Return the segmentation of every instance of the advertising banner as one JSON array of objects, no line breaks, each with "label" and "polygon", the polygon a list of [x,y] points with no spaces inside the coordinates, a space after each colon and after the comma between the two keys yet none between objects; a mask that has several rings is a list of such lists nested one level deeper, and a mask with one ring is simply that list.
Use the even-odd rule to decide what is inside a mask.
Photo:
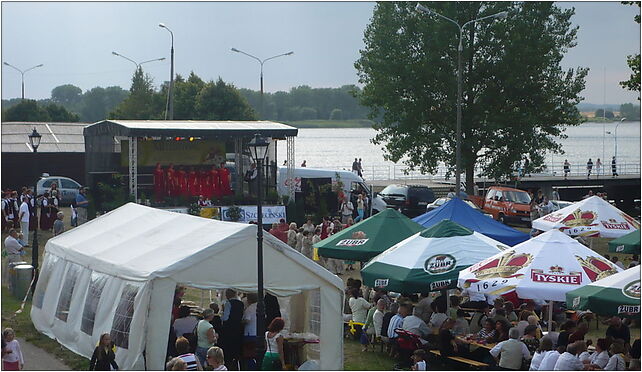
[{"label": "advertising banner", "polygon": [[[285,206],[262,206],[263,224],[267,224],[278,223],[280,219],[287,219]],[[237,222],[248,223],[251,221],[257,222],[257,206],[238,206],[241,210],[241,217]],[[221,207],[221,215],[223,221],[231,221],[229,214],[229,209],[232,207]]]},{"label": "advertising banner", "polygon": [[[198,140],[194,141],[184,140],[179,141],[165,140],[157,141],[138,141],[138,166],[154,166],[158,163],[165,167],[171,163],[175,165],[218,165],[226,160],[225,142],[213,140]],[[120,142],[122,147],[121,156],[121,166],[126,167],[128,164],[128,153],[129,141],[125,140]]]}]

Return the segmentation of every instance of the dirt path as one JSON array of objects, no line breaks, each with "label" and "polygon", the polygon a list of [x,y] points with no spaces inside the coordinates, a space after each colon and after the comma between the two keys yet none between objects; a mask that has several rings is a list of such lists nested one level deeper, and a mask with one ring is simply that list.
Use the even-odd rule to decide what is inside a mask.
[{"label": "dirt path", "polygon": [[18,338],[22,351],[25,362],[24,370],[72,370],[54,356],[39,348],[25,341],[24,339]]}]

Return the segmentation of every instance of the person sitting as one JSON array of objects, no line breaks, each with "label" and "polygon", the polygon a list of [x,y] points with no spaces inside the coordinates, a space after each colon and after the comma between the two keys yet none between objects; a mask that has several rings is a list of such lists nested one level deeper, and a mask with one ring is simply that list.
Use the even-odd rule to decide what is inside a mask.
[{"label": "person sitting", "polygon": [[625,344],[620,340],[615,340],[611,345],[609,350],[611,355],[604,369],[610,371],[622,371],[626,369],[626,362],[624,358],[625,348]]},{"label": "person sitting", "polygon": [[502,309],[505,301],[504,298],[500,297],[497,297],[493,299],[493,307],[490,313],[490,317],[493,318],[496,316],[496,313],[498,309]]},{"label": "person sitting", "polygon": [[428,323],[432,314],[432,310],[430,306],[432,302],[432,299],[429,292],[421,293],[421,297],[414,309],[414,311],[418,317],[420,317],[424,322]]},{"label": "person sitting", "polygon": [[543,371],[549,371],[553,370],[557,361],[561,355],[566,350],[566,346],[558,346],[557,348],[547,352],[544,356],[541,362],[538,370]]},{"label": "person sitting", "polygon": [[505,302],[504,307],[505,313],[508,321],[512,323],[518,321],[518,318],[514,311],[514,306],[512,302],[509,301]]},{"label": "person sitting", "polygon": [[640,338],[637,338],[633,343],[630,350],[630,361],[629,370],[634,371],[639,371],[641,370],[640,365],[641,345]]},{"label": "person sitting", "polygon": [[455,321],[449,318],[443,322],[440,328],[438,336],[438,340],[439,350],[442,357],[457,356],[467,355],[467,348],[465,343],[456,338],[452,331],[453,326],[455,325]]},{"label": "person sitting", "polygon": [[[509,336],[510,325],[508,322],[499,320],[495,322],[495,334],[486,340],[489,343],[497,343],[508,340]],[[519,339],[519,334],[518,337]]]},{"label": "person sitting", "polygon": [[538,350],[540,345],[540,341],[536,337],[537,326],[533,325],[529,325],[524,329],[524,334],[521,338],[521,341],[526,345],[528,349],[530,354],[532,355]]},{"label": "person sitting", "polygon": [[446,312],[446,307],[444,303],[440,302],[438,304],[435,300],[431,305],[434,311],[429,321],[428,325],[431,329],[431,334],[438,334],[440,328],[443,323],[448,317],[445,312]]},{"label": "person sitting", "polygon": [[617,316],[613,316],[608,324],[610,324],[606,331],[606,337],[611,336],[615,340],[619,339],[623,341],[626,345],[630,344],[630,332],[629,328],[622,323],[622,319]]},{"label": "person sitting", "polygon": [[557,344],[559,346],[563,346],[564,348],[569,344],[568,339],[569,341],[569,337],[574,331],[575,333],[576,324],[574,321],[570,320],[561,325],[561,331],[559,334]]},{"label": "person sitting", "polygon": [[188,340],[184,337],[179,337],[176,342],[176,350],[178,354],[178,358],[182,359],[187,365],[187,370],[202,370],[202,367],[198,359],[194,353],[190,353],[190,344]]},{"label": "person sitting", "polygon": [[579,359],[578,356],[586,349],[586,345],[583,341],[579,341],[574,343],[570,343],[567,347],[565,352],[560,355],[555,365],[553,370],[558,371],[584,370],[588,369],[588,365],[584,365]]},{"label": "person sitting", "polygon": [[419,336],[422,344],[427,344],[427,339],[426,341],[427,336],[431,334],[431,331],[423,320],[417,316],[413,310],[413,314],[405,317],[403,320],[402,327],[403,329]]},{"label": "person sitting", "polygon": [[503,307],[502,307],[495,310],[495,314],[492,318],[496,321],[504,321],[509,323],[510,324],[507,317],[506,318],[506,313]]},{"label": "person sitting", "polygon": [[461,297],[455,295],[451,295],[449,299],[451,304],[448,310],[447,314],[450,319],[456,320],[457,318],[457,311],[459,310],[459,306],[461,302]]},{"label": "person sitting", "polygon": [[569,335],[569,343],[572,343],[578,341],[583,341],[589,329],[588,324],[585,322],[579,322],[576,328],[575,332]]},{"label": "person sitting", "polygon": [[458,308],[457,313],[457,319],[455,320],[455,324],[453,328],[453,333],[458,336],[461,336],[466,335],[470,333],[470,328],[468,322],[464,317],[468,314],[463,310]]},{"label": "person sitting", "polygon": [[390,340],[394,340],[399,336],[394,330],[398,328],[402,328],[404,318],[410,314],[410,310],[408,305],[404,304],[399,306],[398,313],[391,318],[387,331],[388,337]]},{"label": "person sitting", "polygon": [[579,358],[583,363],[588,364],[594,369],[604,369],[609,360],[609,355],[608,351],[609,347],[609,344],[606,338],[601,338],[597,340],[595,347],[595,351],[591,355],[587,352],[582,353]]},{"label": "person sitting", "polygon": [[509,329],[509,339],[505,341],[500,342],[491,349],[490,353],[494,358],[499,360],[499,367],[511,370],[518,370],[521,368],[523,359],[530,360],[531,356],[526,345],[522,342],[518,340],[519,336],[519,330],[514,327]]},{"label": "person sitting", "polygon": [[[480,306],[479,311],[474,313],[471,319],[470,324],[470,332],[474,333],[478,333],[483,327],[485,322],[490,319],[489,314],[490,313],[489,306],[486,302]],[[494,327],[494,321],[493,323],[493,329]],[[492,323],[492,318],[491,321]]]},{"label": "person sitting", "polygon": [[553,343],[551,339],[547,337],[543,337],[541,341],[539,347],[534,354],[530,362],[529,371],[535,371],[539,370],[539,368],[547,352],[551,351],[553,348]]},{"label": "person sitting", "polygon": [[355,288],[351,288],[350,293],[351,297],[349,300],[349,306],[351,310],[353,322],[361,324],[355,324],[354,326],[356,330],[355,337],[358,340],[361,336],[362,327],[366,323],[368,310],[372,305],[362,297],[359,289]]},{"label": "person sitting", "polygon": [[485,340],[491,338],[495,335],[496,332],[494,328],[495,328],[495,323],[490,319],[486,319],[484,322],[484,326],[477,334],[477,338],[481,340]]},{"label": "person sitting", "polygon": [[529,324],[528,319],[528,317],[532,315],[531,311],[523,310],[519,312],[519,320],[517,324],[516,323],[516,327],[520,332],[520,338],[523,334],[525,329]]}]

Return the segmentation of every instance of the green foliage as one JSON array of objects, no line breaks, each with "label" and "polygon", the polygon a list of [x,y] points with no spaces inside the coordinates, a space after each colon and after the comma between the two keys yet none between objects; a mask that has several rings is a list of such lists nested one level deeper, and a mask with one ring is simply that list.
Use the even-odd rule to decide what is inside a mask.
[{"label": "green foliage", "polygon": [[631,103],[621,104],[619,111],[620,111],[620,117],[623,117],[628,119],[629,120],[640,120],[640,119],[641,114],[640,105],[635,105]]},{"label": "green foliage", "polygon": [[[565,52],[575,45],[578,28],[572,26],[573,9],[561,9],[551,2],[426,2],[425,6],[461,23],[502,11],[508,11],[508,19],[473,23],[463,33],[462,71],[463,77],[462,130],[462,164],[468,186],[472,187],[474,165],[480,162],[486,175],[496,178],[511,173],[513,164],[528,155],[534,168],[541,167],[546,151],[561,152],[561,145],[554,140],[565,137],[563,131],[566,126],[579,124],[581,120],[577,107],[588,70],[584,68],[563,70],[560,64]],[[381,117],[375,127],[378,132],[372,142],[386,146],[385,158],[395,162],[402,161],[412,169],[433,174],[441,162],[453,169],[455,164],[458,42],[459,32],[452,23],[414,11],[416,3],[394,2],[381,2],[376,5],[372,19],[365,32],[365,45],[355,65],[364,88],[358,95],[362,103],[371,109],[371,117]]]},{"label": "green foliage", "polygon": [[215,83],[210,81],[200,90],[196,96],[195,115],[192,119],[201,120],[255,120],[256,118],[254,111],[233,85],[225,83],[220,77]]},{"label": "green foliage", "polygon": [[227,211],[228,216],[230,219],[230,220],[235,222],[239,220],[241,217],[241,208],[237,206],[231,206]]},{"label": "green foliage", "polygon": [[333,109],[330,114],[329,120],[342,120],[343,118],[343,112],[342,110],[337,108],[338,109]]},{"label": "green foliage", "polygon": [[604,109],[599,109],[595,111],[595,117],[598,118],[602,118],[613,119],[614,117],[614,115],[612,111],[606,110],[606,112],[605,113]]},{"label": "green foliage", "polygon": [[106,88],[96,87],[86,92],[83,96],[80,105],[80,115],[83,122],[95,122],[106,119],[110,111],[111,111],[129,96],[129,92],[117,86],[112,86]]},{"label": "green foliage", "polygon": [[82,98],[82,89],[78,87],[71,84],[66,84],[57,87],[52,90],[51,95],[51,100],[55,103],[63,106],[67,108],[74,106],[79,104]]},{"label": "green foliage", "polygon": [[138,119],[142,120],[161,119],[163,110],[163,100],[156,96],[152,84],[153,82],[151,76],[144,74],[140,66],[135,72],[132,79],[132,84],[129,96],[123,101],[109,114],[109,118],[116,119]]},{"label": "green foliage", "polygon": [[[640,55],[639,53],[636,55],[631,55],[627,56],[627,65],[631,68],[632,72],[629,80],[620,82],[620,85],[624,88],[628,90],[640,92],[640,83],[641,79],[640,70],[641,66]],[[642,6],[640,1],[622,1],[622,4],[629,5],[637,5],[638,7]],[[634,16],[634,21],[639,24],[641,23],[640,13]],[[638,100],[640,100],[640,96],[638,96]]]},{"label": "green foliage", "polygon": [[[130,201],[130,197],[128,191],[126,187],[119,183],[113,184],[108,184],[100,182],[96,185],[101,196],[101,205],[97,206],[97,210],[101,211],[106,212],[116,209]],[[121,177],[123,176],[116,175],[113,177]]]},{"label": "green foliage", "polygon": [[271,189],[267,191],[266,200],[267,203],[277,204],[279,201],[279,196],[277,191],[273,189]]},{"label": "green foliage", "polygon": [[188,209],[188,214],[198,216],[200,216],[201,209],[202,208],[198,206],[198,203],[191,203]]},{"label": "green foliage", "polygon": [[2,121],[23,121],[46,122],[79,122],[79,116],[68,111],[63,107],[52,103],[45,105],[39,104],[34,100],[25,100],[3,111],[2,116]]}]

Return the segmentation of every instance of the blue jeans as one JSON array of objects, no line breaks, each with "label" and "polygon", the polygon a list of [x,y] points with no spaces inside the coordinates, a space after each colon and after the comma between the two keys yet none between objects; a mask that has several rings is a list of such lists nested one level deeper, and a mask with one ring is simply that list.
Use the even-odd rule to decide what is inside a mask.
[{"label": "blue jeans", "polygon": [[207,358],[207,354],[208,348],[198,347],[197,346],[195,354],[199,360],[200,364],[204,367],[206,363]]},{"label": "blue jeans", "polygon": [[364,216],[364,210],[362,209],[357,209],[357,213],[358,215],[355,219],[354,221],[355,223],[360,221],[363,220]]}]

